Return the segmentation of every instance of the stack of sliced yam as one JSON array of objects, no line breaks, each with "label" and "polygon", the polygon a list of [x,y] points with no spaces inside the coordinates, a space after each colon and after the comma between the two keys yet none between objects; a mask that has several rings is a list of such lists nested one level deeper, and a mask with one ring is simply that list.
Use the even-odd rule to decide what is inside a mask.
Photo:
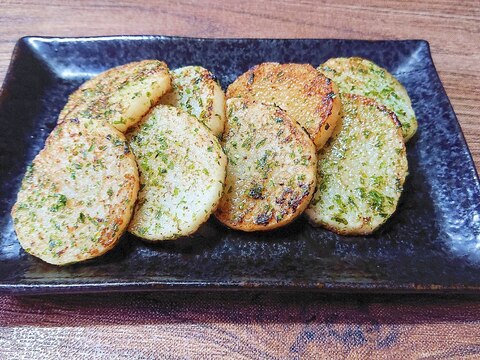
[{"label": "stack of sliced yam", "polygon": [[[70,96],[58,119],[58,124],[48,138],[44,148],[33,161],[25,176],[12,212],[16,232],[20,243],[27,252],[51,264],[63,265],[90,259],[101,255],[115,246],[126,230],[146,240],[153,241],[173,239],[192,234],[215,210],[222,196],[226,167],[226,157],[217,138],[222,133],[225,119],[225,101],[223,92],[212,74],[200,67],[189,67],[171,72],[165,63],[157,60],[145,60],[120,66],[106,71],[86,82]],[[192,92],[188,84],[194,84],[199,88]]]},{"label": "stack of sliced yam", "polygon": [[263,63],[252,68],[237,78],[228,88],[226,96],[213,74],[200,66],[189,66],[171,71],[163,61],[147,60],[127,64],[106,71],[86,82],[71,95],[44,147],[28,169],[12,211],[15,229],[21,245],[29,253],[51,264],[64,265],[100,256],[115,246],[125,230],[147,241],[173,240],[193,234],[213,214],[224,225],[240,231],[265,231],[285,226],[304,212],[313,224],[347,235],[369,234],[374,231],[394,213],[408,172],[405,143],[416,132],[417,124],[410,100],[403,86],[389,73],[368,60],[357,58],[329,59],[317,69],[307,64]]},{"label": "stack of sliced yam", "polygon": [[408,171],[405,143],[413,136],[417,128],[417,123],[410,99],[404,87],[387,71],[369,60],[355,57],[330,59],[317,69],[335,82],[340,90],[343,107],[343,116],[332,137],[320,151],[317,173],[318,187],[306,214],[313,224],[320,225],[340,234],[349,235],[365,235],[374,232],[395,212]]},{"label": "stack of sliced yam", "polygon": [[[395,212],[408,170],[405,143],[415,133],[417,126],[410,100],[403,86],[389,73],[368,60],[356,58],[329,59],[315,71],[310,65],[267,63],[259,64],[238,77],[227,89],[227,120],[223,143],[228,159],[226,187],[225,194],[215,215],[223,223],[230,227],[246,231],[270,230],[287,224],[304,211],[313,225],[320,225],[340,234],[351,235],[371,234]],[[302,129],[308,134],[318,152],[301,136]],[[293,127],[299,130],[293,135],[288,131]],[[259,144],[258,149],[251,150],[251,144]],[[317,189],[312,194],[313,182]],[[314,167],[310,160],[316,158]],[[280,110],[282,117],[275,116]],[[298,164],[306,164],[302,169]]]},{"label": "stack of sliced yam", "polygon": [[341,106],[337,88],[333,82],[307,64],[290,64],[264,63],[254,67],[239,77],[227,88],[227,121],[222,143],[228,158],[226,187],[225,194],[215,215],[224,224],[232,228],[247,231],[262,231],[274,229],[286,225],[300,215],[307,207],[314,193],[316,184],[316,147],[322,147],[330,136],[340,116]]}]

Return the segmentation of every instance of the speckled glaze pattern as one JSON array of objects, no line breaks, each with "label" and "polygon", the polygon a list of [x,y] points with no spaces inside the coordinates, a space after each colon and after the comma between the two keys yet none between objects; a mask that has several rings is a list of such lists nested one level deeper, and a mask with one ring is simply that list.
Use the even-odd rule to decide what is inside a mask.
[{"label": "speckled glaze pattern", "polygon": [[[236,289],[257,288],[280,289],[319,289],[325,291],[429,292],[435,291],[480,292],[480,188],[478,176],[455,115],[433,65],[427,42],[419,40],[399,41],[213,39],[178,38],[158,36],[91,38],[49,38],[29,37],[18,40],[0,97],[0,292],[17,294],[169,289]],[[216,75],[224,88],[249,67],[265,61],[309,63],[316,67],[330,57],[361,56],[372,60],[393,73],[410,93],[419,124],[419,130],[407,147],[410,172],[397,212],[376,234],[366,237],[343,237],[321,229],[311,227],[303,217],[286,227],[269,233],[247,234],[227,229],[212,219],[190,238],[153,245],[146,244],[130,235],[125,235],[119,245],[105,256],[88,262],[60,268],[42,262],[22,251],[14,233],[10,213],[26,167],[42,147],[70,93],[88,78],[111,67],[132,61],[152,58],[166,61],[171,68],[192,65],[204,66]]]}]

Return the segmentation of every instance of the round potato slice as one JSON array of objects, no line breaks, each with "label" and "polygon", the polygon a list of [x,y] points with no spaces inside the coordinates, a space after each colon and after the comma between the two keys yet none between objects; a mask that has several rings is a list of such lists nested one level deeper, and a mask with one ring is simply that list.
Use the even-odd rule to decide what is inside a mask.
[{"label": "round potato slice", "polygon": [[227,89],[227,99],[239,97],[255,100],[259,102],[274,104],[285,110],[292,119],[296,121],[307,131],[317,148],[321,148],[331,135],[340,116],[341,110],[341,104],[338,94],[338,90],[334,82],[322,75],[309,64],[291,64],[263,63],[254,67],[236,79]]},{"label": "round potato slice", "polygon": [[231,228],[246,231],[270,230],[286,225],[303,212],[313,196],[316,182],[316,150],[307,133],[281,109],[273,105],[252,102],[242,99],[228,99],[227,104],[227,121],[222,143],[228,158],[227,175],[224,194],[215,215],[219,221]]},{"label": "round potato slice", "polygon": [[156,105],[141,122],[127,133],[127,138],[134,153],[139,167],[141,187],[133,218],[127,230],[133,234],[149,241],[169,240],[192,234],[205,222],[216,208],[222,195],[226,168],[226,157],[217,138],[201,123],[197,119],[177,108],[166,105]]},{"label": "round potato slice", "polygon": [[15,204],[12,210],[12,214],[15,230],[21,246],[29,253],[51,264],[62,265],[81,261],[100,256],[115,246],[130,221],[139,186],[137,165],[123,134],[109,125],[94,123],[90,120],[78,119],[74,121],[67,120],[57,126],[47,139],[44,149],[37,155],[25,176]]},{"label": "round potato slice", "polygon": [[122,132],[126,131],[129,127],[140,121],[143,116],[165,93],[171,89],[171,78],[168,67],[164,62],[156,60],[145,60],[130,63],[107,70],[84,83],[80,88],[70,95],[68,102],[60,114],[58,121],[59,123],[67,118],[71,119],[79,116],[85,118],[108,122]]},{"label": "round potato slice", "polygon": [[171,71],[172,77],[172,90],[166,94],[161,98],[160,103],[174,106],[179,108],[194,116],[207,126],[217,137],[223,133],[225,121],[225,95],[215,76],[206,69],[199,66],[187,66]]},{"label": "round potato slice", "polygon": [[399,123],[394,113],[370,99],[356,95],[344,94],[342,98],[344,117],[339,123],[332,137],[318,155],[318,185],[313,199],[306,213],[312,223],[323,226],[339,234],[352,235],[363,235],[372,233],[394,213],[408,172],[408,166],[405,147]]},{"label": "round potato slice", "polygon": [[319,71],[336,82],[341,93],[349,93],[356,94],[371,98],[395,112],[402,126],[402,132],[406,142],[415,134],[418,126],[414,111],[411,104],[411,101],[405,89],[398,80],[385,69],[368,60],[357,57],[349,58],[333,58],[318,67]]}]

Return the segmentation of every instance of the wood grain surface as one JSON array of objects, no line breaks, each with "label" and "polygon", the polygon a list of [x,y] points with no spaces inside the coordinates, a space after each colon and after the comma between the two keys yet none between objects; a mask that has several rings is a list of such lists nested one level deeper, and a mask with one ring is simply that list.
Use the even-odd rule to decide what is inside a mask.
[{"label": "wood grain surface", "polygon": [[[0,358],[71,358],[148,359],[159,358],[308,359],[333,358],[414,358],[435,359],[480,357],[480,300],[475,297],[364,296],[299,294],[217,294],[166,293],[148,294],[42,297],[0,297]],[[272,1],[138,1],[76,0],[22,1],[0,0],[0,81],[4,77],[16,39],[26,35],[77,36],[125,34],[154,34],[213,37],[328,38],[381,39],[424,39],[429,41],[437,69],[458,117],[478,169],[480,165],[480,0],[455,2],[450,0],[389,2],[373,0],[363,1],[336,0],[323,2],[298,0]]]},{"label": "wood grain surface", "polygon": [[0,354],[2,359],[216,359],[453,359],[480,358],[480,305],[478,298],[438,296],[403,296],[399,295],[381,296],[324,295],[308,293],[178,293],[168,292],[164,294],[143,294],[39,297],[19,298],[0,298]]}]

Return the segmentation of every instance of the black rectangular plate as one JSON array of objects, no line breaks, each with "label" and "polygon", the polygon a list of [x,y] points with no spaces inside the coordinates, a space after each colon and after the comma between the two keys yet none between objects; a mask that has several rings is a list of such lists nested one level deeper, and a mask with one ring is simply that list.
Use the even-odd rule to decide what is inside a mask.
[{"label": "black rectangular plate", "polygon": [[[238,39],[202,39],[153,36],[122,36],[94,38],[51,38],[29,37],[18,40],[0,97],[0,292],[20,294],[172,289],[318,289],[326,291],[429,292],[442,291],[465,292],[480,292],[480,188],[478,176],[457,120],[434,67],[427,42],[419,40],[397,41]],[[239,75],[255,64],[267,61],[309,63],[316,67],[329,57],[361,56],[372,60],[391,71],[404,85],[411,97],[419,124],[418,134],[407,145],[410,173],[397,212],[375,235],[366,237],[342,237],[322,229],[313,228],[302,218],[283,229],[269,233],[249,234],[226,229],[212,219],[191,238],[154,245],[146,244],[127,234],[115,249],[101,258],[67,267],[50,266],[25,253],[17,241],[9,214],[26,167],[40,150],[69,94],[86,79],[106,69],[135,60],[154,58],[164,60],[173,68],[194,64],[204,66],[217,75],[224,88]]]}]

